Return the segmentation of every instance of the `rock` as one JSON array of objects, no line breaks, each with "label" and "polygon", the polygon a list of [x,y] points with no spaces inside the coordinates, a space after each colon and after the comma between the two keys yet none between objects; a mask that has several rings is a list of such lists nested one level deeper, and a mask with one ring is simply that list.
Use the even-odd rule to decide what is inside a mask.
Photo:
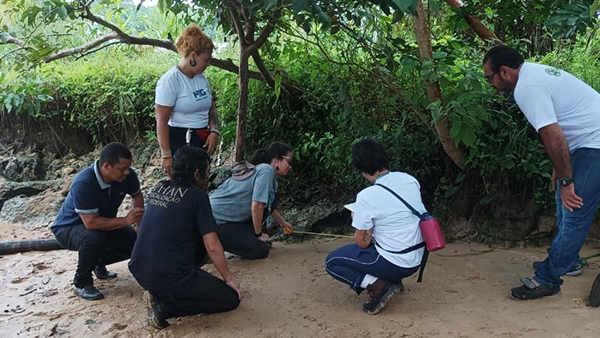
[{"label": "rock", "polygon": [[231,167],[227,166],[223,167],[217,167],[211,168],[210,181],[209,185],[208,190],[211,191],[217,188],[226,180],[231,176]]},{"label": "rock", "polygon": [[315,201],[315,204],[288,208],[282,207],[283,214],[286,220],[292,224],[297,229],[310,231],[336,233],[342,233],[351,231],[350,212],[344,209],[344,204],[337,203],[333,203],[326,201]]},{"label": "rock", "polygon": [[21,154],[1,159],[0,160],[0,175],[8,180],[20,182],[40,180],[44,179],[44,174],[45,170],[43,167],[42,155],[38,151],[30,154]]},{"label": "rock", "polygon": [[36,195],[58,183],[55,181],[40,181],[18,182],[0,180],[0,211],[2,210],[4,205],[6,201],[17,196],[23,195],[27,197]]}]

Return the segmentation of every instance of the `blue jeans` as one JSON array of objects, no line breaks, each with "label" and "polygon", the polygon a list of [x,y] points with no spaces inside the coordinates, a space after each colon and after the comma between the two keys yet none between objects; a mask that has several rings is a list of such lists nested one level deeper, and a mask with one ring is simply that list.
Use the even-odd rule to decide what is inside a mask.
[{"label": "blue jeans", "polygon": [[364,290],[360,285],[366,274],[377,277],[392,283],[400,283],[402,279],[414,274],[420,267],[402,268],[391,263],[379,255],[374,245],[371,245],[363,249],[356,244],[350,244],[339,248],[328,255],[326,259],[326,271],[334,278],[348,285],[359,294]]},{"label": "blue jeans", "polygon": [[571,212],[563,207],[560,195],[560,185],[557,184],[557,190],[555,195],[557,207],[557,226],[558,232],[551,245],[549,255],[542,263],[537,266],[534,279],[542,285],[562,285],[563,281],[560,277],[570,270],[579,260],[579,252],[587,236],[600,199],[600,149],[579,148],[571,156],[571,164],[576,194],[582,198],[584,206]]}]

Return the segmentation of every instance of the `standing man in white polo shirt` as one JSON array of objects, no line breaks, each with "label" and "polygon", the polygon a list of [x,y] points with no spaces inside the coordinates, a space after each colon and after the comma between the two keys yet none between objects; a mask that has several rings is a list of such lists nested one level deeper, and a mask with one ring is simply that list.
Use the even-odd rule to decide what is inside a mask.
[{"label": "standing man in white polo shirt", "polygon": [[540,135],[547,153],[554,166],[552,177],[557,207],[557,223],[558,233],[553,241],[547,258],[535,266],[535,276],[531,278],[521,278],[522,286],[511,289],[511,298],[521,300],[534,299],[557,294],[563,281],[560,277],[570,271],[579,261],[579,252],[586,238],[600,198],[600,94],[588,85],[565,71],[540,64],[525,62],[523,58],[515,49],[505,46],[496,46],[489,50],[482,61],[487,82],[501,92],[513,93],[516,102],[530,123]]}]

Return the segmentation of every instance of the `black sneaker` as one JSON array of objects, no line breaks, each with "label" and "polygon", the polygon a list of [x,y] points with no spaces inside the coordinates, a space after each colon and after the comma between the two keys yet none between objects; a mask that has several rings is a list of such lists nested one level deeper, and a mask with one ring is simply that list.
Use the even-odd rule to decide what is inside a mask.
[{"label": "black sneaker", "polygon": [[113,272],[108,271],[105,266],[97,266],[93,271],[97,278],[102,280],[113,279],[117,277],[117,274]]},{"label": "black sneaker", "polygon": [[74,286],[73,291],[75,295],[83,299],[88,300],[94,300],[103,299],[104,295],[92,285],[88,285],[80,288],[76,286]]},{"label": "black sneaker", "polygon": [[158,329],[164,329],[170,325],[165,319],[161,319],[160,312],[158,306],[155,301],[153,295],[149,291],[145,290],[143,294],[143,298],[147,309],[147,318],[148,324]]},{"label": "black sneaker", "polygon": [[519,300],[531,300],[543,297],[555,295],[560,292],[560,286],[546,285],[542,285],[536,286],[530,281],[532,280],[526,279],[529,283],[525,283],[522,278],[521,281],[525,284],[511,289],[510,295],[512,299]]},{"label": "black sneaker", "polygon": [[593,283],[590,293],[587,305],[591,307],[599,307],[600,305],[600,274],[598,274],[598,275]]},{"label": "black sneaker", "polygon": [[[569,271],[565,273],[565,276],[577,276],[582,274],[583,272],[583,267],[579,262],[574,265],[573,265]],[[534,269],[537,269],[537,266],[542,263],[541,261],[537,261],[532,264],[532,265]]]},{"label": "black sneaker", "polygon": [[403,289],[402,283],[396,284],[392,284],[380,278],[372,284],[367,286],[367,290],[370,296],[369,301],[365,302],[362,308],[365,313],[372,315],[379,313],[391,299],[395,294],[400,293]]}]

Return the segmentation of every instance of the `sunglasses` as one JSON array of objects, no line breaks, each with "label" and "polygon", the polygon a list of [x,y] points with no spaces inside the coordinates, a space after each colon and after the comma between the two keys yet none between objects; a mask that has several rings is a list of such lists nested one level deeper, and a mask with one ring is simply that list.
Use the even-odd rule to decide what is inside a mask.
[{"label": "sunglasses", "polygon": [[291,157],[287,156],[282,156],[283,158],[287,160],[290,165],[291,165],[293,164],[292,159]]}]

